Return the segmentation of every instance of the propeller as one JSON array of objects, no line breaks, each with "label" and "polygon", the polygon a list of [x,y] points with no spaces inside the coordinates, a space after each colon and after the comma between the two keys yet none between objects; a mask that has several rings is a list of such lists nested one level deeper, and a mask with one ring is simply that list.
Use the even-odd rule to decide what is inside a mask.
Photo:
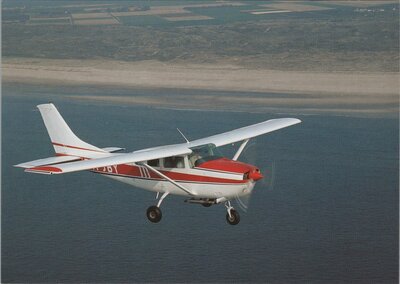
[{"label": "propeller", "polygon": [[261,153],[257,149],[257,144],[254,138],[253,140],[252,138],[246,146],[239,158],[240,161],[253,165],[259,166],[260,172],[263,176],[262,180],[258,180],[254,188],[246,193],[236,196],[236,202],[238,206],[243,212],[247,212],[250,204],[252,195],[254,191],[257,191],[257,189],[268,190],[273,190],[274,186],[275,176],[275,170],[276,166],[274,160],[266,161],[260,161],[260,156],[256,153]]}]

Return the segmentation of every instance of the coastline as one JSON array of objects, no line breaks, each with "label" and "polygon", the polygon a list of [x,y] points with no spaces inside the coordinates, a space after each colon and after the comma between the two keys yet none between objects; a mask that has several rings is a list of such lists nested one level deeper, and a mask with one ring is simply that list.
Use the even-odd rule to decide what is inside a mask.
[{"label": "coastline", "polygon": [[136,62],[127,62],[107,60],[67,60],[24,58],[3,58],[2,70],[4,82],[10,82],[77,85],[92,84],[127,87],[152,88],[173,88],[213,90],[224,91],[267,92],[313,94],[353,94],[369,96],[382,95],[397,95],[399,91],[399,73],[391,72],[311,72],[285,71],[262,69],[250,69],[230,64],[191,64],[165,63],[151,60]]},{"label": "coastline", "polygon": [[[77,96],[71,93],[70,99],[92,101],[98,101],[163,107],[202,108],[239,108],[244,105],[260,109],[296,109],[311,113],[317,112],[332,113],[351,113],[365,115],[397,115],[399,99],[399,73],[389,72],[309,72],[251,69],[231,64],[192,64],[166,63],[152,60],[136,62],[127,62],[107,60],[70,60],[23,58],[4,58],[2,66],[3,83],[35,84],[53,86],[92,86],[129,89],[169,89],[223,91],[229,94],[213,97],[213,106],[210,106],[210,97],[206,94],[191,96],[190,100],[184,100],[178,95],[170,95],[167,99],[155,96],[135,95],[122,97],[108,94]],[[239,97],[228,93],[241,92],[247,95]],[[283,95],[271,98],[270,93]]]}]

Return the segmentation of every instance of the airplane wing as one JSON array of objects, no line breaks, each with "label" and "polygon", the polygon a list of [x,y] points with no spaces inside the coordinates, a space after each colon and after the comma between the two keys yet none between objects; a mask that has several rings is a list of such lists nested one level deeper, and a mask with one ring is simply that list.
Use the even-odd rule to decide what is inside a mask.
[{"label": "airplane wing", "polygon": [[85,170],[115,165],[131,163],[180,155],[186,155],[192,152],[187,146],[186,144],[177,144],[175,145],[169,145],[153,149],[143,150],[138,152],[117,154],[103,158],[99,158],[88,160],[54,164],[26,168],[25,171],[34,173],[47,174],[60,174]]},{"label": "airplane wing", "polygon": [[189,142],[190,147],[194,147],[207,144],[215,144],[217,147],[248,139],[264,134],[283,128],[300,123],[301,120],[294,118],[283,118],[279,119],[273,119],[256,124],[244,127],[227,132],[196,140]]},{"label": "airplane wing", "polygon": [[15,166],[26,168],[25,171],[30,172],[44,174],[60,174],[116,165],[123,164],[132,163],[168,157],[180,155],[187,155],[192,153],[191,147],[194,147],[207,144],[215,144],[217,147],[248,139],[296,124],[302,122],[298,119],[292,118],[284,118],[280,119],[274,119],[223,133],[200,139],[187,143],[178,144],[146,149],[130,153],[112,154],[106,157],[83,160],[76,161],[76,157],[71,158],[56,157],[44,159],[23,163]]},{"label": "airplane wing", "polygon": [[14,165],[15,167],[26,168],[32,168],[45,165],[49,165],[61,163],[81,160],[81,158],[80,157],[72,156],[55,156],[57,157],[52,157],[31,161]]}]

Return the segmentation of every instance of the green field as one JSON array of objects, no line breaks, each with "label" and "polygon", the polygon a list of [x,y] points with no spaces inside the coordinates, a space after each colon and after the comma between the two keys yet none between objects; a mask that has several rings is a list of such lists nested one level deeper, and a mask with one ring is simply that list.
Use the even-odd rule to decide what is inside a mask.
[{"label": "green field", "polygon": [[[228,61],[241,65],[262,68],[290,70],[373,71],[399,71],[399,27],[398,4],[384,4],[361,10],[357,7],[337,5],[332,3],[295,2],[299,5],[326,6],[334,8],[329,10],[254,15],[245,11],[254,10],[260,11],[269,9],[261,5],[277,3],[273,1],[246,2],[241,6],[203,7],[188,6],[217,2],[145,1],[18,1],[5,1],[3,5],[3,42],[2,49],[3,57],[30,57],[71,59],[102,58],[133,61],[151,59],[164,61],[181,60],[194,63]],[[60,17],[82,17],[86,15],[95,19],[104,16],[91,16],[92,12],[118,19],[117,25],[76,25],[79,21],[69,21]],[[210,19],[168,21],[168,16],[208,16]],[[167,14],[150,14],[155,9],[168,9],[178,7]],[[120,15],[118,11],[130,11],[134,11]],[[182,9],[179,5],[189,5]]]}]

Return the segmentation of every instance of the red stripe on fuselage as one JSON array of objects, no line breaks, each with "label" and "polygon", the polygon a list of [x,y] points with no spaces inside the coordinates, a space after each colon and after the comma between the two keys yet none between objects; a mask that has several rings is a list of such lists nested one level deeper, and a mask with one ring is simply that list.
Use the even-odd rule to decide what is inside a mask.
[{"label": "red stripe on fuselage", "polygon": [[[159,180],[165,180],[155,173],[142,167],[142,172],[139,167],[130,165],[122,164],[122,165],[103,167],[92,169],[97,173],[105,174],[118,175],[134,178],[143,178]],[[239,180],[220,178],[190,174],[181,173],[175,172],[170,171],[160,170],[160,172],[175,181],[196,182],[219,183],[228,183],[235,184],[246,183],[246,180]],[[147,170],[146,174],[143,173]]]}]

